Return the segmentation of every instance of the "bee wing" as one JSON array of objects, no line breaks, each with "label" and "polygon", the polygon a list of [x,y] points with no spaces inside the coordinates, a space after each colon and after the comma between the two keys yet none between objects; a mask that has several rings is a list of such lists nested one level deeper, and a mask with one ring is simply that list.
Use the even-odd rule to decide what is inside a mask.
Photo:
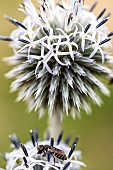
[{"label": "bee wing", "polygon": [[59,149],[55,147],[53,147],[49,149],[50,152],[59,153],[64,155],[66,153],[64,151]]}]

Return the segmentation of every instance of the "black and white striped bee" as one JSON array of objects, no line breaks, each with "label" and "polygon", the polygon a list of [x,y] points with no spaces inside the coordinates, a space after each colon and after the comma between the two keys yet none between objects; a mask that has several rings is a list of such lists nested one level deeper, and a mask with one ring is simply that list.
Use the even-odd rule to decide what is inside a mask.
[{"label": "black and white striped bee", "polygon": [[67,160],[67,157],[64,151],[52,146],[48,145],[39,145],[37,148],[38,151],[37,154],[42,154],[43,157],[45,157],[49,152],[51,156],[52,155],[54,159],[54,165],[55,163],[55,158],[62,160]]}]

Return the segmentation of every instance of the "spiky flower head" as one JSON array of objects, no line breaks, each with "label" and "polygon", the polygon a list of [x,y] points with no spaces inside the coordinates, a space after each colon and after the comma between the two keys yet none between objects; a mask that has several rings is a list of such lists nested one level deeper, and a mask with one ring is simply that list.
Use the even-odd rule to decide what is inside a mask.
[{"label": "spiky flower head", "polygon": [[[41,141],[38,137],[38,132],[37,134],[36,128],[34,131],[30,130],[30,133],[31,141],[26,142],[26,144],[21,144],[19,139],[15,136],[17,135],[10,135],[10,139],[15,149],[9,153],[7,153],[3,154],[3,158],[4,156],[6,162],[6,166],[4,170],[43,170],[68,170],[77,170],[82,166],[86,167],[86,165],[82,162],[80,161],[81,157],[81,151],[77,150],[75,152],[75,148],[78,141],[78,137],[76,137],[71,147],[71,148],[68,146],[70,139],[69,135],[64,142],[62,140],[63,132],[60,133],[57,140],[55,141],[54,142],[54,138],[51,138],[47,135],[45,140]],[[44,152],[40,153],[38,149],[39,147],[46,146],[44,145],[51,147],[51,149],[48,149],[46,152],[44,149]],[[63,161],[63,157],[65,154],[66,159],[64,160]]]},{"label": "spiky flower head", "polygon": [[68,2],[62,1],[62,3],[55,3],[54,0],[42,0],[38,1],[40,4],[40,10],[34,6],[30,0],[24,0],[24,2],[21,6],[20,10],[25,13],[26,17],[22,23],[10,17],[6,17],[9,21],[18,27],[17,29],[13,31],[10,37],[1,36],[0,39],[4,40],[11,41],[11,46],[14,52],[13,56],[6,59],[10,64],[16,65],[7,75],[8,78],[15,78],[15,81],[11,85],[11,91],[15,91],[19,90],[17,101],[23,100],[27,101],[30,111],[40,109],[40,116],[44,115],[44,110],[48,109],[49,117],[55,112],[62,118],[65,112],[68,116],[69,112],[74,118],[81,110],[85,110],[88,114],[90,111],[89,100],[91,100],[98,105],[102,104],[98,92],[101,92],[106,95],[109,95],[109,91],[102,82],[102,79],[109,79],[109,75],[111,75],[111,71],[107,66],[109,62],[113,62],[113,59],[110,53],[112,46],[110,42],[113,32],[109,33],[106,24],[110,16],[110,12],[105,16],[106,9],[104,8],[97,17],[94,15],[93,10],[96,5],[96,3],[89,7],[85,6],[83,0],[69,0]]}]

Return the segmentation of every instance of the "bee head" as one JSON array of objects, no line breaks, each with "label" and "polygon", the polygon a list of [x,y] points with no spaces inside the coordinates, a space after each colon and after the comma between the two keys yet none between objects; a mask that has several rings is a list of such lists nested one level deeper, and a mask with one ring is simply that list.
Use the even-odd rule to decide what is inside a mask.
[{"label": "bee head", "polygon": [[44,150],[44,146],[43,145],[39,145],[37,148],[37,154],[42,154]]}]

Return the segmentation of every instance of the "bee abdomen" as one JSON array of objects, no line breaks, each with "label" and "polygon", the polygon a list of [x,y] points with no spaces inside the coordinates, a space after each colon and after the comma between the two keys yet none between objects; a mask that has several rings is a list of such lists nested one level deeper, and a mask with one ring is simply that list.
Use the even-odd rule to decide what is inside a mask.
[{"label": "bee abdomen", "polygon": [[56,153],[52,154],[57,158],[63,160],[67,160],[67,157],[64,153],[64,155]]}]

